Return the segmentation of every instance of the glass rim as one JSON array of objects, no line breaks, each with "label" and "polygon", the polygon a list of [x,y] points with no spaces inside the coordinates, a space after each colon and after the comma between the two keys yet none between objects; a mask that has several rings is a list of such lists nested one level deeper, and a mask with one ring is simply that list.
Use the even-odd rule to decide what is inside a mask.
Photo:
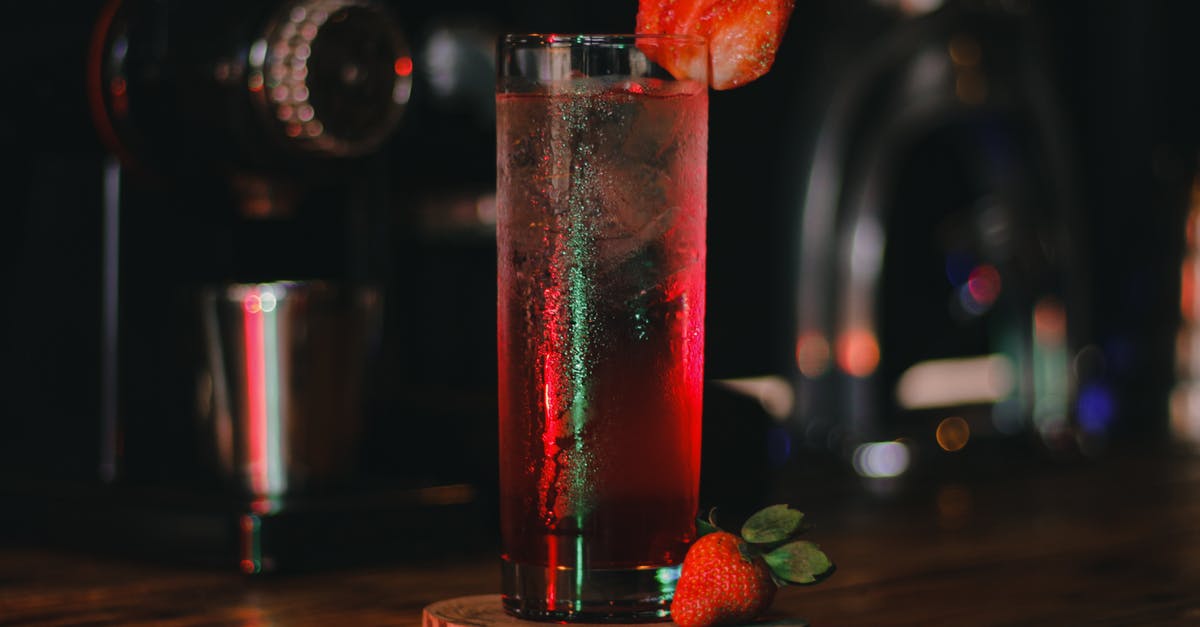
[{"label": "glass rim", "polygon": [[685,34],[653,33],[510,33],[502,36],[500,42],[501,46],[522,47],[562,47],[595,45],[596,46],[630,44],[640,41],[666,41],[686,44],[707,45],[708,39],[699,35]]}]

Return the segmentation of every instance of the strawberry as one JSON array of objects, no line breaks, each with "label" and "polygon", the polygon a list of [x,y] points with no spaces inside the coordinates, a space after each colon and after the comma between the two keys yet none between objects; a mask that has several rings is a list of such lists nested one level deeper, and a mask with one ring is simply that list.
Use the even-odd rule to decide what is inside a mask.
[{"label": "strawberry", "polygon": [[671,610],[673,619],[680,627],[702,627],[748,621],[766,610],[774,598],[776,587],[766,563],[761,556],[749,556],[744,542],[734,534],[721,531],[701,537],[689,550],[685,558]]},{"label": "strawberry", "polygon": [[[708,40],[710,60],[709,82],[714,89],[723,90],[741,86],[764,75],[771,67],[794,5],[794,0],[640,0],[636,28],[637,32],[700,35]],[[664,46],[657,49],[645,49],[648,55],[677,76],[698,78],[704,75],[702,66],[697,68],[698,59],[690,58],[683,49]]]},{"label": "strawberry", "polygon": [[713,530],[694,542],[685,556],[671,609],[673,620],[681,627],[708,627],[746,622],[764,612],[774,599],[777,587],[791,583],[806,584],[818,583],[832,574],[834,566],[812,542],[794,540],[795,536],[807,530],[803,523],[803,514],[785,505],[774,505],[750,517],[742,527],[741,536],[717,528],[714,522],[699,521],[700,528]]}]

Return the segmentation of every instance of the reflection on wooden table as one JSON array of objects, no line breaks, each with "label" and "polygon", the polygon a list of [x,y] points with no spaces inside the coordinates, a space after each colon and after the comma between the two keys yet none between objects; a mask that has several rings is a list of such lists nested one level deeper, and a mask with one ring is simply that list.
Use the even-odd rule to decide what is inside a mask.
[{"label": "reflection on wooden table", "polygon": [[[1014,466],[994,474],[957,482],[927,480],[876,493],[813,480],[787,497],[802,506],[818,526],[811,535],[838,564],[839,571],[821,587],[785,589],[776,599],[775,613],[820,625],[1160,625],[1200,623],[1200,460],[1165,452],[1055,468]],[[500,572],[494,555],[467,553],[414,563],[260,578],[28,547],[9,547],[0,552],[0,616],[6,624],[62,625],[88,622],[173,625],[419,624],[423,607],[451,597],[495,593]]]}]

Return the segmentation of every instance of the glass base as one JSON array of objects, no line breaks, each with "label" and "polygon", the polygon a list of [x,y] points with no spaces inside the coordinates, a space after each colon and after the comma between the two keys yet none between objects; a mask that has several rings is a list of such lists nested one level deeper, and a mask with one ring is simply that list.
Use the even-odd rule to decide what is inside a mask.
[{"label": "glass base", "polygon": [[603,569],[579,570],[517,563],[504,559],[502,569],[502,598],[505,611],[521,619],[551,622],[623,623],[644,622],[664,622],[670,620],[670,607],[679,573],[679,566],[647,567],[632,569]]}]

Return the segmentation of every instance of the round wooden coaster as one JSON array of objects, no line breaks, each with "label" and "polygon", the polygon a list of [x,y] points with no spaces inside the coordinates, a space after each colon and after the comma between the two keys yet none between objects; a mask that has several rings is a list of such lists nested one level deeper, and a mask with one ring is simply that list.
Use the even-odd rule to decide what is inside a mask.
[{"label": "round wooden coaster", "polygon": [[[527,627],[547,624],[517,619],[504,612],[499,594],[461,597],[445,600],[430,605],[424,610],[422,627]],[[605,625],[572,623],[573,627],[619,627],[612,624]]]},{"label": "round wooden coaster", "polygon": [[[429,605],[424,609],[422,627],[529,627],[548,624],[521,620],[508,615],[504,612],[499,594],[461,597],[442,601]],[[751,623],[755,627],[808,627],[808,623],[802,620],[783,618],[776,616]],[[572,623],[572,627],[623,627],[616,624]],[[666,625],[662,623],[652,623],[648,626],[662,625]],[[647,627],[646,623],[636,627]]]}]

